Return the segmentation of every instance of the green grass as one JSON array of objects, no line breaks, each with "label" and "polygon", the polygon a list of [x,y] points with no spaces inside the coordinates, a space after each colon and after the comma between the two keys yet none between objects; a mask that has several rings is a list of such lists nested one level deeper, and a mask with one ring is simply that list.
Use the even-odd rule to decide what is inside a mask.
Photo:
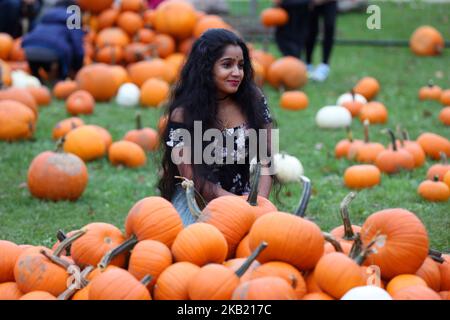
[{"label": "green grass", "polygon": [[[434,58],[419,58],[412,55],[407,48],[385,48],[336,46],[332,59],[332,74],[324,84],[309,83],[304,89],[311,101],[307,110],[295,113],[282,110],[278,107],[279,93],[268,86],[264,87],[274,117],[277,121],[280,129],[280,149],[301,159],[306,174],[313,181],[313,195],[307,213],[326,231],[342,223],[339,218],[339,203],[349,190],[344,187],[342,181],[343,172],[352,163],[346,160],[335,160],[333,154],[334,145],[345,136],[342,131],[321,130],[316,127],[314,120],[315,114],[320,107],[335,103],[338,95],[348,90],[361,76],[370,75],[379,79],[382,89],[377,99],[385,104],[389,110],[389,121],[387,125],[372,126],[372,139],[387,144],[387,137],[380,133],[381,129],[402,124],[414,139],[423,131],[431,131],[450,138],[450,129],[443,126],[437,119],[441,106],[436,103],[417,101],[417,90],[431,78],[440,86],[450,87],[450,50],[446,50],[443,56]],[[51,137],[51,129],[60,120],[67,117],[63,102],[55,101],[48,107],[41,109],[36,135],[36,142],[0,143],[0,238],[22,243],[49,245],[53,244],[57,229],[72,230],[94,221],[111,222],[123,230],[126,215],[133,204],[144,197],[156,194],[155,185],[159,163],[156,155],[150,155],[147,165],[139,169],[123,169],[112,167],[106,159],[88,163],[90,181],[83,195],[77,202],[47,202],[32,198],[26,188],[27,170],[33,158],[41,152],[55,147]],[[424,179],[427,168],[435,162],[428,161],[424,167],[409,173],[402,173],[391,177],[383,175],[381,185],[369,190],[361,191],[350,207],[352,219],[355,224],[361,224],[369,214],[385,208],[402,207],[415,212],[427,227],[433,248],[450,251],[450,203],[432,203],[422,200],[416,193],[417,186]],[[94,116],[82,116],[86,123],[102,125],[111,132],[114,140],[121,139],[125,132],[133,128],[136,109],[125,109],[111,103],[97,105]],[[355,27],[365,15],[342,15],[339,21],[339,31],[358,38],[364,32]],[[281,196],[283,203],[276,203],[280,210],[290,211],[296,206],[301,188],[293,185],[283,189]],[[444,19],[449,11],[438,5],[430,5],[423,8],[426,13],[423,22],[434,24]],[[405,38],[416,23],[415,19],[407,19],[381,38]],[[142,109],[144,124],[154,128],[162,110]],[[362,137],[362,126],[356,119],[352,126],[357,139]],[[396,24],[397,16],[386,14],[385,27]],[[449,21],[440,28],[450,40]],[[316,50],[316,58],[320,59],[320,50]],[[410,12],[401,10],[407,17]]]}]

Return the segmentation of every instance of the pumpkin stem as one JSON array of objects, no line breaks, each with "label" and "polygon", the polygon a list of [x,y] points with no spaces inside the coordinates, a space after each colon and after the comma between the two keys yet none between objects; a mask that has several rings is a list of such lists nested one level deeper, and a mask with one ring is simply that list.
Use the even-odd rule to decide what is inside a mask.
[{"label": "pumpkin stem", "polygon": [[436,250],[430,248],[428,254],[433,260],[441,264],[443,264],[445,261],[444,257],[443,259],[442,257],[442,253]]},{"label": "pumpkin stem", "polygon": [[429,88],[432,88],[434,85],[434,83],[432,79],[429,79],[428,84],[427,84]]},{"label": "pumpkin stem", "polygon": [[292,274],[290,274],[289,277],[291,281],[291,286],[294,290],[296,289],[298,285],[298,281],[296,277]]},{"label": "pumpkin stem", "polygon": [[355,258],[361,253],[363,245],[360,237],[360,233],[356,233],[354,238],[352,247],[351,248],[349,253],[349,257],[353,259]]},{"label": "pumpkin stem", "polygon": [[334,248],[336,252],[343,252],[343,250],[340,244],[333,235],[329,234],[331,233],[322,232],[322,236],[323,235],[325,240],[331,244]]},{"label": "pumpkin stem", "polygon": [[140,281],[142,285],[143,284],[145,286],[146,286],[153,280],[153,276],[149,274],[145,275]]},{"label": "pumpkin stem", "polygon": [[136,128],[137,130],[141,130],[142,128],[142,121],[141,114],[142,113],[138,112],[136,114]]},{"label": "pumpkin stem", "polygon": [[394,152],[398,151],[397,145],[396,142],[396,138],[395,134],[392,129],[388,128],[386,130],[389,135],[391,139],[393,150]]},{"label": "pumpkin stem", "polygon": [[106,269],[109,264],[115,257],[124,252],[127,251],[131,250],[138,242],[137,236],[133,234],[126,240],[122,243],[116,247],[110,250],[105,254],[101,260],[98,265],[98,268],[102,270]]},{"label": "pumpkin stem", "polygon": [[363,124],[364,126],[364,141],[365,143],[369,143],[370,142],[369,135],[369,127],[370,123],[368,119],[366,119]]},{"label": "pumpkin stem", "polygon": [[198,220],[202,214],[202,210],[199,207],[195,198],[195,190],[194,183],[193,181],[186,178],[185,177],[175,176],[175,178],[181,179],[184,181],[180,184],[186,191],[187,204],[192,215]]},{"label": "pumpkin stem", "polygon": [[246,260],[242,265],[235,273],[239,278],[247,271],[250,266],[257,258],[261,253],[268,245],[268,243],[264,241],[260,243],[260,244]]},{"label": "pumpkin stem", "polygon": [[386,237],[385,235],[380,235],[379,231],[377,234],[371,241],[362,251],[355,259],[355,261],[358,265],[362,265],[366,259],[370,254],[375,253],[377,252],[376,248],[371,248],[375,245],[378,247],[383,247],[385,243]]},{"label": "pumpkin stem", "polygon": [[340,205],[340,213],[342,218],[344,229],[344,235],[343,239],[346,240],[354,240],[355,236],[355,234],[352,228],[352,226],[349,214],[348,207],[350,204],[355,198],[357,194],[356,192],[350,192],[342,201]]},{"label": "pumpkin stem", "polygon": [[74,234],[69,237],[66,237],[58,246],[55,250],[53,254],[54,255],[57,257],[61,257],[60,256],[65,249],[72,243],[78,239],[86,233],[86,230],[82,229],[83,230],[77,230]]},{"label": "pumpkin stem", "polygon": [[406,141],[410,141],[410,139],[408,131],[405,129],[403,129],[402,132],[403,139]]},{"label": "pumpkin stem", "polygon": [[[67,238],[66,234],[62,230],[58,230],[56,237],[58,241],[62,242]],[[66,256],[70,256],[71,254],[71,245],[68,245],[66,248]]]},{"label": "pumpkin stem", "polygon": [[61,138],[57,140],[55,151],[57,153],[62,153],[63,151],[64,144],[66,140],[65,141],[65,136],[61,137]]},{"label": "pumpkin stem", "polygon": [[346,126],[346,132],[348,141],[353,142],[353,134],[350,126]]},{"label": "pumpkin stem", "polygon": [[89,283],[89,282],[86,278],[88,275],[94,268],[93,266],[87,266],[81,273],[80,283],[78,283],[74,286],[71,286],[62,293],[57,297],[57,300],[68,300],[78,291],[86,287]]},{"label": "pumpkin stem", "polygon": [[66,270],[72,265],[68,262],[69,261],[64,260],[58,256],[57,256],[54,254],[49,254],[48,252],[43,249],[42,248],[39,252],[43,255],[54,264],[58,265]]},{"label": "pumpkin stem", "polygon": [[352,100],[355,101],[355,94],[356,96],[354,89],[355,88],[351,88],[350,93],[352,97]]},{"label": "pumpkin stem", "polygon": [[300,178],[304,186],[302,195],[297,209],[295,210],[294,215],[301,217],[304,217],[306,212],[307,207],[311,196],[312,190],[311,182],[310,179],[305,176],[301,176]]},{"label": "pumpkin stem", "polygon": [[255,206],[257,206],[257,200],[259,188],[259,183],[261,172],[261,164],[262,163],[258,162],[255,167],[253,174],[253,176],[250,187],[250,192],[248,196],[247,201],[250,205]]},{"label": "pumpkin stem", "polygon": [[434,175],[433,180],[433,182],[439,182],[439,175]]}]

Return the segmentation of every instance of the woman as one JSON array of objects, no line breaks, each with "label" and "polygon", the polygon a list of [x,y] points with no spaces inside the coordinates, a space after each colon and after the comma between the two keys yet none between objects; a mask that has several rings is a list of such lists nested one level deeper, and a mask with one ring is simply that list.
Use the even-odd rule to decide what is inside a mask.
[{"label": "woman", "polygon": [[[164,155],[162,163],[163,175],[159,183],[161,195],[172,202],[178,211],[185,225],[195,222],[188,208],[184,191],[177,176],[182,176],[194,181],[195,187],[202,198],[208,201],[223,195],[241,195],[249,192],[250,149],[248,133],[251,129],[271,129],[272,121],[265,98],[253,81],[253,73],[248,50],[244,42],[234,33],[224,29],[211,29],[204,33],[194,44],[181,73],[180,79],[175,88],[167,112],[169,119],[164,135]],[[203,143],[201,137],[195,136],[194,127],[200,124],[202,133],[209,129],[217,129],[223,138],[223,145],[219,145],[210,153],[214,157],[225,161],[221,164],[219,160],[211,164],[204,156],[207,146],[220,141],[215,139]],[[269,197],[273,177],[266,174],[261,177],[259,188],[259,195]],[[192,143],[177,135],[182,129],[190,134]],[[258,140],[258,146],[264,142],[270,146],[270,130],[265,141]],[[225,142],[230,135],[237,138],[227,147]],[[200,152],[191,145],[201,143]],[[195,153],[200,154],[200,162],[196,162]],[[266,162],[263,166],[267,172],[270,163]],[[177,155],[181,157],[181,161],[173,162]],[[232,158],[232,163],[226,163],[227,156]]]},{"label": "woman", "polygon": [[[309,19],[309,28],[306,43],[306,62],[309,70],[312,70],[310,77],[313,80],[321,82],[325,81],[329,75],[330,71],[329,61],[334,43],[335,29],[337,13],[337,0],[313,0],[313,7]],[[322,56],[322,61],[318,66],[314,68],[312,63],[312,59],[319,29],[319,19],[323,18],[323,33]]]},{"label": "woman", "polygon": [[83,29],[72,29],[68,28],[67,23],[72,13],[67,13],[67,7],[75,4],[76,1],[64,0],[57,3],[55,7],[48,10],[42,17],[40,21],[32,31],[24,37],[22,44],[33,75],[40,78],[39,69],[42,68],[47,72],[57,72],[57,79],[64,79],[68,76],[70,71],[75,72],[79,70],[83,64],[84,53],[83,42]]}]

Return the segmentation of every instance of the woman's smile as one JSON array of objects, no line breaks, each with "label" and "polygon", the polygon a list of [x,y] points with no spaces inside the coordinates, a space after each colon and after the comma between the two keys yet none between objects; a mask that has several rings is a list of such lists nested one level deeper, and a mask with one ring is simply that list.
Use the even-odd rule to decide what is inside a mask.
[{"label": "woman's smile", "polygon": [[225,49],[223,55],[216,62],[214,66],[214,76],[215,82],[218,92],[219,97],[228,95],[233,94],[237,92],[242,81],[244,77],[244,61],[242,49],[236,45],[228,45]]}]

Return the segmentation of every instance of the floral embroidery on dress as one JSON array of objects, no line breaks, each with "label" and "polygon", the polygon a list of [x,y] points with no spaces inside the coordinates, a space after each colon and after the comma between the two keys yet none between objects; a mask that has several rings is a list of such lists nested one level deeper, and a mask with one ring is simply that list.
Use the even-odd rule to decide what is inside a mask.
[{"label": "floral embroidery on dress", "polygon": [[181,130],[179,128],[177,129],[170,128],[169,135],[169,141],[166,142],[167,146],[172,147],[182,147],[184,146],[183,137],[180,133],[181,133]]}]

